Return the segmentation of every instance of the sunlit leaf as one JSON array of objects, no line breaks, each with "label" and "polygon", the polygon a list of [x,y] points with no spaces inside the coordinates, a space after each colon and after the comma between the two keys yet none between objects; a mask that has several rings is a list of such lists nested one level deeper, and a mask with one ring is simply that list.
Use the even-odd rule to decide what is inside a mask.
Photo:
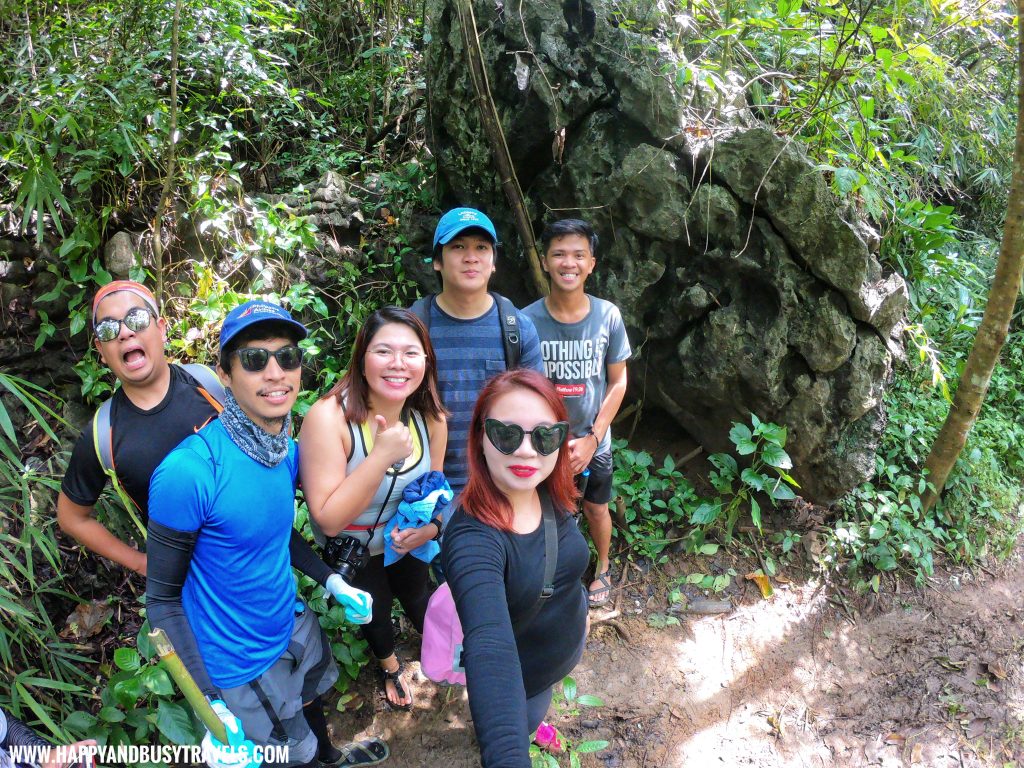
[{"label": "sunlit leaf", "polygon": [[745,579],[752,581],[757,585],[764,599],[768,599],[774,596],[774,589],[768,576],[758,571],[757,572],[749,573],[744,576]]}]

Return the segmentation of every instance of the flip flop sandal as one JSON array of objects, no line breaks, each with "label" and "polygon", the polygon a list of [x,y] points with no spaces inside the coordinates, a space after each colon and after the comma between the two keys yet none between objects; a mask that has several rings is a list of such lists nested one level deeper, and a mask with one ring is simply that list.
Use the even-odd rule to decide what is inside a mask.
[{"label": "flip flop sandal", "polygon": [[381,738],[373,737],[343,745],[340,749],[341,754],[339,758],[332,762],[321,762],[320,766],[370,766],[377,765],[388,759],[390,752],[388,745]]},{"label": "flip flop sandal", "polygon": [[589,607],[594,608],[606,605],[610,600],[612,585],[609,579],[609,571],[607,570],[595,576],[595,580],[599,582],[601,586],[588,590],[588,597]]},{"label": "flip flop sandal", "polygon": [[[399,660],[398,669],[389,672],[380,667],[381,682],[384,693],[385,702],[391,707],[403,711],[409,711],[412,707],[413,702],[411,692],[407,691],[401,677],[405,671],[405,664]],[[392,702],[387,696],[386,683],[390,681],[393,685],[398,698],[409,698],[409,703],[403,705]]]}]

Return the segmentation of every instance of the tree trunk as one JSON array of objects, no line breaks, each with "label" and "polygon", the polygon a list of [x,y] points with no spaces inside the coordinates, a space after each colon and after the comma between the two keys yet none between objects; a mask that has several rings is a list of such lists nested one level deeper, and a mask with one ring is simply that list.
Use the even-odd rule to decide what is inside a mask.
[{"label": "tree trunk", "polygon": [[514,217],[516,228],[523,246],[534,288],[539,296],[547,296],[549,289],[548,283],[541,267],[535,239],[526,206],[526,202],[514,169],[497,110],[492,97],[476,27],[476,22],[472,7],[472,0],[457,0],[456,7],[459,16],[468,62],[475,91],[482,127],[493,154],[493,160],[499,175],[501,185]]},{"label": "tree trunk", "polygon": [[[998,357],[1005,340],[1024,272],[1024,35],[1018,34],[1018,115],[1011,187],[997,266],[985,311],[965,366],[947,418],[934,443],[924,466],[931,486],[921,497],[926,511],[937,499],[982,407]],[[1024,12],[1024,0],[1018,0],[1018,13]]]}]

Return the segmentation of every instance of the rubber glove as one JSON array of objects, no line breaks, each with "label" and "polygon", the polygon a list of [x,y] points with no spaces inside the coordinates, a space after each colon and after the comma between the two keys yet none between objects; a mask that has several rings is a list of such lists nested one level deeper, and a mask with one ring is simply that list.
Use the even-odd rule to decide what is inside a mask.
[{"label": "rubber glove", "polygon": [[325,584],[326,589],[331,593],[345,610],[346,618],[354,624],[367,624],[372,618],[372,597],[369,593],[355,588],[348,584],[338,573],[333,573],[327,580]]},{"label": "rubber glove", "polygon": [[239,719],[233,715],[224,702],[218,699],[210,702],[214,712],[224,724],[228,734],[228,745],[222,743],[207,731],[201,745],[203,759],[210,768],[259,768],[261,763],[253,759],[255,755],[255,745],[253,741],[246,739]]}]

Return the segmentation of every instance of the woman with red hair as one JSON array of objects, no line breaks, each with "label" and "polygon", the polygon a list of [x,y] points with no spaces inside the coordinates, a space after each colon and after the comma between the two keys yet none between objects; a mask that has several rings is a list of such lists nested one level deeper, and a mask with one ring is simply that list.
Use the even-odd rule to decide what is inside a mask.
[{"label": "woman with red hair", "polygon": [[[530,768],[529,738],[541,722],[552,698],[552,687],[574,668],[582,655],[586,633],[587,599],[581,579],[589,559],[588,547],[570,514],[577,496],[565,442],[568,429],[567,412],[551,381],[535,371],[519,369],[497,375],[483,387],[475,407],[469,432],[469,480],[459,500],[459,507],[446,527],[443,548],[444,568],[464,631],[464,662],[471,711],[484,768]],[[555,538],[558,542],[552,581],[545,585],[545,566]],[[547,586],[553,587],[547,597],[540,597]]]}]

